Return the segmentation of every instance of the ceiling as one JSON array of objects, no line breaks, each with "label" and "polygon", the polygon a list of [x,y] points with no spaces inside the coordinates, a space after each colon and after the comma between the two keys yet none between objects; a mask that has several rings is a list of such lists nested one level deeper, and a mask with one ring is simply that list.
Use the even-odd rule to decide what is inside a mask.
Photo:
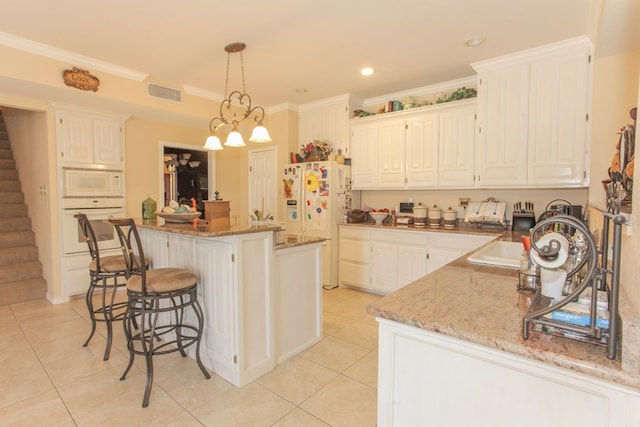
[{"label": "ceiling", "polygon": [[[226,45],[237,40],[248,44],[244,54],[246,89],[256,103],[269,107],[284,103],[301,104],[346,93],[365,99],[391,94],[474,75],[469,63],[585,34],[596,42],[598,57],[640,48],[640,0],[539,0],[526,2],[509,0],[403,0],[395,2],[376,0],[311,0],[234,1],[190,0],[184,3],[173,0],[112,0],[108,2],[65,0],[0,1],[0,30],[4,33],[110,63],[148,75],[149,81],[179,88],[194,87],[219,95],[225,92]],[[229,91],[241,88],[239,55],[233,54],[230,61]],[[486,38],[485,43],[475,48],[464,47],[464,40],[475,36]],[[370,77],[362,77],[358,71],[367,65],[377,71]]]}]

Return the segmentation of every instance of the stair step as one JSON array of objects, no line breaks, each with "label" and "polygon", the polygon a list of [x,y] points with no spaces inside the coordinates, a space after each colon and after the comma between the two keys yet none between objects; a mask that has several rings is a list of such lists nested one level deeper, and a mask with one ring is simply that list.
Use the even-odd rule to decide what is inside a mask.
[{"label": "stair step", "polygon": [[23,246],[25,247],[9,248],[0,248],[0,266],[13,264],[17,263],[32,262],[38,262],[38,250],[36,246]]},{"label": "stair step", "polygon": [[0,159],[5,159],[12,160],[13,158],[13,154],[11,149],[0,149]]},{"label": "stair step", "polygon": [[4,204],[24,204],[24,195],[22,192],[18,191],[5,192],[0,190],[0,201]]},{"label": "stair step", "polygon": [[8,232],[0,233],[0,248],[12,248],[35,245],[35,235],[33,231],[12,231]]},{"label": "stair step", "polygon": [[[8,159],[0,158],[0,169],[13,170],[17,169],[16,168],[15,160],[11,159]],[[0,149],[0,151],[4,151],[2,150]]]},{"label": "stair step", "polygon": [[24,204],[6,204],[0,208],[0,218],[8,218],[28,216],[28,209],[27,205],[23,203]]},{"label": "stair step", "polygon": [[28,216],[20,216],[22,217],[3,218],[0,222],[0,233],[14,231],[14,232],[21,231],[32,231],[32,227],[31,220]]},{"label": "stair step", "polygon": [[38,261],[30,261],[28,262],[14,263],[12,264],[0,266],[0,283],[14,282],[16,281],[34,279],[42,277],[42,264]]},{"label": "stair step", "polygon": [[20,181],[16,180],[0,180],[0,192],[21,192],[21,185]]},{"label": "stair step", "polygon": [[9,140],[5,138],[4,139],[0,137],[0,149],[11,149],[11,146]]},{"label": "stair step", "polygon": [[22,280],[4,283],[0,283],[0,305],[4,305],[13,304],[21,302],[44,298],[46,296],[47,288],[47,282],[42,278],[35,279]]},{"label": "stair step", "polygon": [[14,170],[4,169],[0,169],[0,180],[18,180],[18,174],[17,170],[13,169]]}]

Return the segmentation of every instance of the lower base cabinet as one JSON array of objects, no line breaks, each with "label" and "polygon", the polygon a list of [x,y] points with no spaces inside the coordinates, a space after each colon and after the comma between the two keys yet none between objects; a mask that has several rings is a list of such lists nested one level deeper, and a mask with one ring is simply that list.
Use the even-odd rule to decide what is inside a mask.
[{"label": "lower base cabinet", "polygon": [[385,229],[347,226],[341,226],[339,230],[339,284],[356,287],[384,294],[392,292],[443,266],[465,254],[496,238],[496,236],[438,232],[431,232],[424,230]]},{"label": "lower base cabinet", "polygon": [[397,427],[426,425],[441,426],[467,426],[478,425],[500,427],[567,427],[640,426],[640,393],[608,382],[486,347],[383,319],[379,319],[378,427]]}]

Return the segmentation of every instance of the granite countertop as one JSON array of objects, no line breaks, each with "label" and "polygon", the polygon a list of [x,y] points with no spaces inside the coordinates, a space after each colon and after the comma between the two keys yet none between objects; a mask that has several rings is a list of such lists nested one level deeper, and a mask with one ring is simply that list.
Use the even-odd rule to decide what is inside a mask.
[{"label": "granite countertop", "polygon": [[[469,264],[464,256],[438,270],[371,304],[367,311],[375,316],[510,353],[619,384],[640,391],[640,374],[622,371],[619,355],[614,362],[606,357],[606,347],[531,331],[528,341],[522,338],[522,320],[535,296],[531,292],[517,292],[518,275],[517,270]],[[622,291],[620,301],[624,300]]]},{"label": "granite countertop", "polygon": [[274,246],[274,250],[280,250],[295,247],[323,242],[328,239],[319,237],[315,237],[300,235],[285,235],[284,242],[275,244]]},{"label": "granite countertop", "polygon": [[495,227],[479,228],[463,222],[452,229],[446,229],[442,227],[435,228],[427,227],[422,228],[418,227],[404,225],[396,226],[389,224],[384,224],[378,225],[372,222],[363,222],[359,223],[341,223],[340,226],[362,228],[369,228],[377,230],[403,230],[415,232],[453,233],[462,234],[472,234],[498,236],[502,236],[506,233],[510,235],[511,231],[506,231],[500,228]]},{"label": "granite countertop", "polygon": [[225,227],[215,227],[211,225],[206,221],[197,219],[184,223],[173,223],[165,222],[163,219],[149,220],[136,219],[136,226],[140,228],[158,231],[173,233],[198,237],[220,237],[260,232],[280,230],[280,226],[276,224],[255,226],[247,225],[241,225]]}]

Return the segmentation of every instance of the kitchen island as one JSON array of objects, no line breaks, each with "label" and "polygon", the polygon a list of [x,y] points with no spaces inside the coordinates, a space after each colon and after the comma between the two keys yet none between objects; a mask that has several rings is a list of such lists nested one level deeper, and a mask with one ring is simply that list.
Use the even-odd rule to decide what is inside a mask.
[{"label": "kitchen island", "polygon": [[[640,373],[622,370],[620,357],[613,361],[606,358],[606,348],[550,335],[532,332],[528,341],[522,338],[522,317],[526,314],[533,297],[532,293],[516,292],[517,270],[469,264],[464,256],[370,305],[368,311],[379,320],[379,341],[378,426],[434,425],[547,426],[640,426]],[[626,300],[623,292],[620,299],[622,314]]]},{"label": "kitchen island", "polygon": [[[278,225],[216,227],[199,220],[186,223],[167,223],[159,221],[137,221],[146,255],[150,260],[151,268],[180,267],[192,270],[198,276],[198,294],[204,313],[204,328],[200,355],[205,366],[236,386],[241,387],[270,371],[280,362],[313,344],[321,338],[321,287],[320,276],[322,239],[307,238],[285,239],[284,244],[274,245],[274,231],[280,230]],[[287,257],[295,258],[296,268],[318,272],[293,283],[286,280],[287,275],[280,271],[281,260]],[[290,320],[297,315],[298,306],[286,303],[292,295],[304,300],[306,318],[297,323]]]}]

